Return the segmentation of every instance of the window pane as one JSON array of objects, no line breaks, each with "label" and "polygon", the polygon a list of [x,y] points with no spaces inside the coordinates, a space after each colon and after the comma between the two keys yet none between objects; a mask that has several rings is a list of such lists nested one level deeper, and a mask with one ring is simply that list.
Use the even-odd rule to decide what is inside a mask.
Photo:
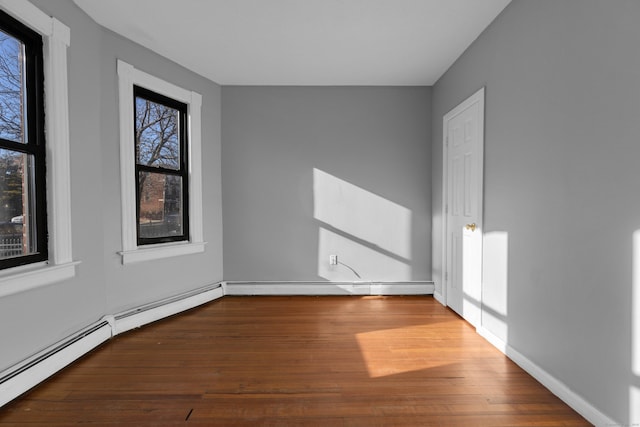
[{"label": "window pane", "polygon": [[180,169],[180,128],[179,111],[170,107],[136,96],[136,127],[135,131],[136,141],[137,164],[160,167],[176,170]]},{"label": "window pane", "polygon": [[183,198],[182,193],[182,178],[178,176],[146,172],[139,172],[139,185],[140,189],[139,202],[139,238],[154,238],[179,236],[183,234],[182,215]]},{"label": "window pane", "polygon": [[23,58],[24,46],[19,40],[1,31],[0,32],[0,137],[9,140],[21,143],[25,141],[25,128],[24,111],[25,107],[24,74],[23,70],[24,68]]},{"label": "window pane", "polygon": [[34,161],[33,156],[5,149],[0,149],[0,259],[31,254],[37,252],[35,222],[33,218],[34,209],[33,192],[33,181]]}]

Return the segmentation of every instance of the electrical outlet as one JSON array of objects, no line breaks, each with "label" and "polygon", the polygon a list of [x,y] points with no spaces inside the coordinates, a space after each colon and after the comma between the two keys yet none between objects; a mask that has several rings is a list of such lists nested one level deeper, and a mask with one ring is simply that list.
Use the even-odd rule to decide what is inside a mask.
[{"label": "electrical outlet", "polygon": [[336,255],[330,255],[329,258],[329,265],[337,265],[338,263],[338,256]]}]

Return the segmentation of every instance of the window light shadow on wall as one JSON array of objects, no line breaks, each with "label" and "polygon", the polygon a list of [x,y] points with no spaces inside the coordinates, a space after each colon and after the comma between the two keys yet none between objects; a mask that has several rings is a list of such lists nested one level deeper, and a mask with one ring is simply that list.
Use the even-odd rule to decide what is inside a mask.
[{"label": "window light shadow on wall", "polygon": [[508,310],[508,261],[509,237],[507,231],[493,231],[484,233],[483,242],[483,284],[482,307],[482,325],[506,344],[508,343],[508,324],[507,320]]},{"label": "window light shadow on wall", "polygon": [[[369,247],[339,233],[320,227],[319,231],[318,268],[318,275],[330,281],[354,281],[367,280],[390,281],[406,281],[411,280],[411,268],[409,264]],[[328,265],[329,254],[339,254],[338,260],[343,259],[344,263],[348,265],[361,275],[360,279],[354,273],[341,265],[334,266]]]},{"label": "window light shadow on wall", "polygon": [[[314,218],[322,224],[319,230],[318,275],[330,281],[352,281],[356,280],[403,281],[411,280],[411,239],[412,215],[411,210],[382,197],[318,169],[313,168],[313,179]],[[361,277],[357,278],[353,272],[341,265],[329,265],[328,261],[331,254],[338,255],[338,259],[357,271]]]},{"label": "window light shadow on wall", "polygon": [[629,392],[629,405],[630,411],[629,418],[631,425],[640,425],[640,230],[636,230],[633,234],[633,255],[632,290],[632,338],[631,343],[632,347],[631,364],[631,382]]}]

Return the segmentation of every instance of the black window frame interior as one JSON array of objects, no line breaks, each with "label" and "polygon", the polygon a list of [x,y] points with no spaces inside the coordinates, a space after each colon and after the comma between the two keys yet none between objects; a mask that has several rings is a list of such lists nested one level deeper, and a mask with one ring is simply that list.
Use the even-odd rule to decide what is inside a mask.
[{"label": "black window frame interior", "polygon": [[[189,217],[188,152],[188,123],[187,119],[188,109],[187,104],[140,86],[133,85],[134,131],[135,180],[136,194],[136,237],[138,246],[152,245],[162,243],[190,241],[189,226]],[[179,133],[180,157],[178,170],[156,166],[149,166],[138,163],[138,142],[135,138],[136,126],[136,101],[139,97],[179,111]],[[140,234],[140,206],[141,202],[139,176],[141,171],[159,174],[178,176],[182,178],[182,216],[181,221],[183,234],[150,238],[143,238]]]},{"label": "black window frame interior", "polygon": [[0,148],[8,150],[32,155],[34,159],[33,178],[34,186],[32,190],[35,203],[32,219],[27,223],[35,222],[35,229],[28,234],[32,235],[35,231],[35,251],[30,254],[0,259],[0,270],[9,268],[48,260],[47,204],[46,200],[46,168],[44,84],[43,59],[43,43],[42,36],[24,24],[0,10],[0,30],[24,43],[25,51],[26,128],[26,138],[24,143],[4,139],[0,137]]}]

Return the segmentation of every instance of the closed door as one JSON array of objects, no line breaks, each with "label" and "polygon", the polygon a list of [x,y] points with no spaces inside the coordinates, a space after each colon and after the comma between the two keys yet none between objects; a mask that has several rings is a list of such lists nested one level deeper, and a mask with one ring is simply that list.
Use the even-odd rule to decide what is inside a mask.
[{"label": "closed door", "polygon": [[445,210],[446,214],[445,251],[446,260],[445,265],[446,299],[447,305],[476,327],[480,326],[481,316],[482,270],[482,179],[484,116],[484,88],[449,113],[444,117],[445,143],[446,189]]}]

